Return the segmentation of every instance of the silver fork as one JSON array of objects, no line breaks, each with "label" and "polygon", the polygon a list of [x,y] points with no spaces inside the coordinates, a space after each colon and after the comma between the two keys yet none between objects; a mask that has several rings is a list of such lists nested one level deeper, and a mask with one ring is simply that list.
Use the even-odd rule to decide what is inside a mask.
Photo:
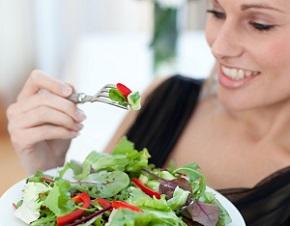
[{"label": "silver fork", "polygon": [[77,104],[81,104],[89,102],[93,103],[94,102],[99,102],[109,104],[123,109],[130,110],[130,106],[128,105],[124,106],[115,101],[111,100],[109,97],[109,91],[111,88],[115,88],[116,87],[112,84],[107,84],[95,94],[93,95],[88,95],[84,93],[75,93],[71,95],[68,99]]}]

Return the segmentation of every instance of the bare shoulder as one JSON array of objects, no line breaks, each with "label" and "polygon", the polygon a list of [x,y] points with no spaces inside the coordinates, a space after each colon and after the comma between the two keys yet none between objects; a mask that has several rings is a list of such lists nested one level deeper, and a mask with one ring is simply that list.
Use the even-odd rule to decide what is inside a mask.
[{"label": "bare shoulder", "polygon": [[[118,142],[125,134],[128,129],[129,129],[136,119],[139,113],[139,111],[132,111],[128,112],[122,121],[112,137],[107,145],[105,149],[106,152],[111,152],[113,148]],[[158,79],[157,79],[149,85],[142,95],[141,105],[143,105],[146,100],[151,93],[163,82],[167,79],[165,78],[160,78]]]}]

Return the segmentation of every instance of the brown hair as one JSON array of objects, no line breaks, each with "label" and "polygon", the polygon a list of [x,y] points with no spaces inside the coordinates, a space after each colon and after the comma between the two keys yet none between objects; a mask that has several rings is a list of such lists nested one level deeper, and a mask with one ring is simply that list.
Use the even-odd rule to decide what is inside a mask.
[{"label": "brown hair", "polygon": [[203,86],[201,96],[200,94],[200,98],[206,98],[210,96],[216,95],[216,91],[217,83],[216,74],[217,66],[215,63],[210,73]]}]

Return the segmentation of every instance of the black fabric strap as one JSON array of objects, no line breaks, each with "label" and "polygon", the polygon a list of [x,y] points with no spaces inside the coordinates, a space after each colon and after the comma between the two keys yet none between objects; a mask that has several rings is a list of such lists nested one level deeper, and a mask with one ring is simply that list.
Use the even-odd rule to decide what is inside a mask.
[{"label": "black fabric strap", "polygon": [[202,86],[202,81],[177,75],[168,79],[159,86],[153,92],[148,98],[135,122],[126,134],[129,140],[135,143],[136,148],[141,149],[146,148],[150,151],[151,157],[150,161],[158,167],[162,167],[164,164],[182,132],[194,109],[198,101],[198,97]]},{"label": "black fabric strap", "polygon": [[282,226],[290,226],[290,167],[286,167],[278,171],[265,179],[252,188],[246,189],[224,189],[219,191],[233,202],[239,210],[245,219],[248,226],[275,226],[273,225]]}]

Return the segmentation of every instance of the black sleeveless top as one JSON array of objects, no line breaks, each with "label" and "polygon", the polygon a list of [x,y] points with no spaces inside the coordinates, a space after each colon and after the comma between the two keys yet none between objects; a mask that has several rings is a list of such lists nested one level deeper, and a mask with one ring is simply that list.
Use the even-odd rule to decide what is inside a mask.
[{"label": "black sleeveless top", "polygon": [[[135,143],[136,147],[140,149],[147,147],[152,157],[150,162],[161,168],[165,163],[170,153],[173,149],[187,122],[190,118],[197,104],[203,81],[177,75],[169,78],[160,85],[148,98],[136,120],[127,133],[128,139]],[[246,222],[247,226],[290,226],[290,166],[274,173],[260,182],[252,188],[235,188],[218,190],[225,196],[239,209]]]}]

